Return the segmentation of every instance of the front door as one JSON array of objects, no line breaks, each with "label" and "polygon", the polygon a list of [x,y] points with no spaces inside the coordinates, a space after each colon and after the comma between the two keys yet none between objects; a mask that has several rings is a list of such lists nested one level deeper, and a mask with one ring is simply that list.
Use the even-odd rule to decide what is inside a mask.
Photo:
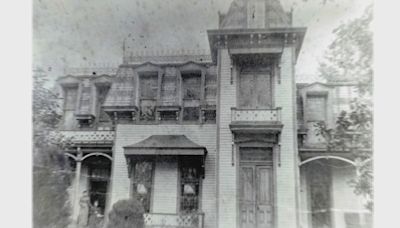
[{"label": "front door", "polygon": [[273,228],[273,218],[272,177],[272,166],[260,164],[252,164],[240,163],[240,228]]}]

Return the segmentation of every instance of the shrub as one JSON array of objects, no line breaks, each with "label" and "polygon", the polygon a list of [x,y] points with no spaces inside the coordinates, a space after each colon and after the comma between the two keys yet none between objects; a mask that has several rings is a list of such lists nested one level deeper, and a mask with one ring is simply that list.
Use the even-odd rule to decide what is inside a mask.
[{"label": "shrub", "polygon": [[108,228],[144,228],[144,220],[143,216],[144,212],[144,209],[141,203],[137,199],[133,198],[131,199],[121,200],[115,203],[112,208],[111,212],[109,213],[109,217]]}]

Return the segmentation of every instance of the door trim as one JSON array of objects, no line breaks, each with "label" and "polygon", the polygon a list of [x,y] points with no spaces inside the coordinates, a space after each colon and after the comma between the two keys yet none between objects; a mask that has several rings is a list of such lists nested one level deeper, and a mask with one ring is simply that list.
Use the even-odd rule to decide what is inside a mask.
[{"label": "door trim", "polygon": [[[253,146],[250,144],[243,145],[240,143],[235,143],[235,160],[237,165],[235,166],[236,172],[236,228],[240,228],[240,202],[239,198],[240,192],[240,175],[239,175],[241,164],[247,165],[250,164],[262,165],[266,166],[270,166],[272,170],[272,179],[271,183],[272,187],[272,205],[273,210],[272,214],[273,222],[273,228],[277,227],[277,212],[276,214],[277,208],[276,200],[277,192],[276,185],[277,181],[276,178],[277,160],[276,162],[277,156],[276,157],[277,148],[277,144],[265,146],[261,146],[258,144]],[[254,161],[248,162],[250,161],[240,161],[240,148],[244,147],[265,148],[272,148],[272,161],[259,161],[261,162]]]}]

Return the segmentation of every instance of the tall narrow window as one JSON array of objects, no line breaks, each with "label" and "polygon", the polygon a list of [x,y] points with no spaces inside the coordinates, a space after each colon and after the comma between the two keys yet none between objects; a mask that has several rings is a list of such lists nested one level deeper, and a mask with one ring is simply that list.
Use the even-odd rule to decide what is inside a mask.
[{"label": "tall narrow window", "polygon": [[152,74],[148,74],[140,75],[140,97],[143,99],[155,99],[157,98],[158,82],[158,74],[156,73]]},{"label": "tall narrow window", "polygon": [[161,101],[164,106],[167,106],[176,105],[177,97],[177,82],[176,75],[168,75],[168,74],[163,77],[161,92]]},{"label": "tall narrow window", "polygon": [[146,213],[150,212],[150,207],[152,188],[153,174],[153,170],[154,164],[153,160],[139,160],[133,162],[132,173],[131,177],[132,179],[132,192],[138,199],[142,204]]},{"label": "tall narrow window", "polygon": [[202,115],[203,123],[215,123],[216,121],[216,107],[217,87],[217,79],[216,75],[206,75],[205,80],[205,92],[204,90],[205,96],[205,101],[206,107],[202,107]]},{"label": "tall narrow window", "polygon": [[150,74],[146,74],[140,75],[140,89],[139,87],[140,93],[140,120],[149,121],[154,121],[155,119],[155,108],[157,100],[158,86],[158,73],[148,73]]},{"label": "tall narrow window", "polygon": [[65,87],[64,90],[64,129],[68,130],[73,129],[77,126],[77,122],[74,115],[76,108],[78,87],[76,86],[74,87]]},{"label": "tall narrow window", "polygon": [[208,104],[215,104],[216,100],[217,92],[217,86],[216,75],[208,75],[206,76],[205,85],[205,99]]},{"label": "tall narrow window", "polygon": [[192,158],[186,157],[181,159],[180,164],[180,171],[181,175],[180,182],[180,211],[186,213],[197,212],[199,208],[199,204],[200,182],[200,161],[196,158]]},{"label": "tall narrow window", "polygon": [[200,72],[198,73],[186,73],[182,74],[182,82],[183,86],[182,90],[183,96],[183,121],[195,122],[199,121],[200,113],[201,86],[201,74]]},{"label": "tall narrow window", "polygon": [[182,74],[183,86],[183,99],[194,100],[200,100],[200,96],[201,92],[200,93],[201,85],[201,73],[184,73],[186,74]]},{"label": "tall narrow window", "polygon": [[110,121],[109,117],[104,111],[102,107],[102,106],[104,103],[109,90],[109,87],[107,86],[100,86],[98,87],[97,88],[98,99],[97,102],[97,112],[98,118],[100,122],[106,122]]},{"label": "tall narrow window", "polygon": [[272,86],[270,73],[266,72],[243,72],[239,77],[239,91],[238,104],[240,108],[260,108],[258,109],[267,108],[272,108]]},{"label": "tall narrow window", "polygon": [[307,119],[306,125],[308,132],[306,139],[306,143],[309,145],[321,146],[325,141],[324,137],[318,133],[318,127],[317,123],[326,122],[327,118],[327,106],[326,102],[327,98],[326,94],[307,94],[306,99],[306,109],[305,107],[306,121]]},{"label": "tall narrow window", "polygon": [[306,107],[307,115],[307,120],[315,122],[320,121],[326,121],[327,108],[326,103],[326,95],[322,94],[322,95],[317,94],[319,95],[307,95],[307,109]]}]

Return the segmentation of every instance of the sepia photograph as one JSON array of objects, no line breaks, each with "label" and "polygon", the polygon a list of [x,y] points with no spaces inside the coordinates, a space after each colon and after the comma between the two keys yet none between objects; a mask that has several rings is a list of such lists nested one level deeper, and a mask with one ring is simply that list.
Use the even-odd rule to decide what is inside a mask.
[{"label": "sepia photograph", "polygon": [[32,0],[32,228],[374,228],[374,218],[374,103],[373,32],[374,0],[77,0]]}]

